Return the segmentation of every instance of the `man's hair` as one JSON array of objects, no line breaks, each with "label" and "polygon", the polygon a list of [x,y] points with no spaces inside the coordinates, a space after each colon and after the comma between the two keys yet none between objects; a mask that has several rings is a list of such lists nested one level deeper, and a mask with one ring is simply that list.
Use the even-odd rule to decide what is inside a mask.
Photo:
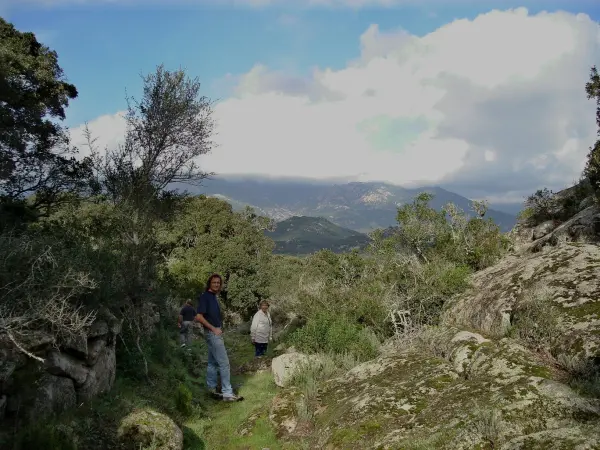
[{"label": "man's hair", "polygon": [[269,301],[265,300],[261,300],[259,304],[259,308],[260,307],[264,304],[268,305],[266,306],[270,306],[270,305]]},{"label": "man's hair", "polygon": [[211,283],[214,278],[218,278],[220,280],[221,284],[222,287],[223,283],[223,280],[221,276],[219,274],[215,273],[208,278],[205,289],[205,291],[209,291],[210,287],[211,287]]},{"label": "man's hair", "polygon": [[192,306],[192,304],[193,304],[191,299],[187,299],[185,303],[187,304],[185,305],[189,305]]}]

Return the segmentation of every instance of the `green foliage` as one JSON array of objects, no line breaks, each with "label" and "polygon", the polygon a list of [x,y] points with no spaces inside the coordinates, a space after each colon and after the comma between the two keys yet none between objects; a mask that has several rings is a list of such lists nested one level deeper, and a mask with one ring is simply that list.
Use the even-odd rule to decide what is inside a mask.
[{"label": "green foliage", "polygon": [[176,392],[175,399],[175,403],[178,411],[185,416],[189,416],[193,412],[192,403],[193,395],[191,391],[183,384],[179,384]]},{"label": "green foliage", "polygon": [[[61,198],[65,199],[65,192],[78,191],[86,187],[86,179],[91,173],[90,161],[77,162],[73,156],[75,152],[69,147],[67,135],[56,119],[63,120],[69,100],[77,97],[76,87],[66,82],[56,53],[37,41],[34,33],[24,33],[15,29],[13,25],[0,18],[0,99],[0,195],[6,203],[18,203],[28,208],[37,209],[49,206]],[[25,197],[34,194],[25,203]]]},{"label": "green foliage", "polygon": [[521,221],[530,226],[534,226],[549,220],[556,220],[558,205],[555,195],[552,191],[546,188],[538,190],[526,199],[524,211],[520,216]]},{"label": "green foliage", "polygon": [[483,219],[488,207],[484,204],[475,202],[476,216],[470,218],[462,211],[452,204],[446,205],[441,211],[437,211],[428,205],[432,198],[432,194],[422,193],[415,198],[412,204],[407,204],[398,209],[398,215],[399,229],[396,235],[391,238],[392,243],[395,239],[401,248],[405,248],[419,256],[424,262],[428,263],[430,258],[441,255],[446,259],[460,265],[466,265],[475,270],[480,270],[493,264],[499,259],[510,246],[510,242],[501,232],[498,226],[490,219]]},{"label": "green foliage", "polygon": [[20,431],[17,436],[13,448],[15,450],[27,450],[34,449],[57,450],[77,450],[80,448],[77,444],[77,438],[71,429],[66,426],[53,423],[48,424],[38,423],[30,426]]},{"label": "green foliage", "polygon": [[299,350],[312,353],[352,354],[365,361],[377,355],[377,347],[365,328],[360,326],[343,315],[324,312],[319,312],[303,327],[297,330],[291,335],[290,340]]},{"label": "green foliage", "polygon": [[555,193],[546,188],[540,189],[526,199],[523,210],[519,213],[518,222],[529,227],[534,227],[544,222],[552,220],[561,222],[569,219],[580,211],[581,202],[588,197],[593,194],[592,186],[587,178],[584,177],[571,187],[559,193]]},{"label": "green foliage", "polygon": [[[600,138],[590,149],[587,158],[584,174],[588,179],[597,197],[600,197]],[[599,75],[596,67],[595,66],[591,68],[590,75],[590,79],[585,88],[587,93],[588,99],[595,99],[597,108],[596,109],[596,121],[598,128],[598,132],[600,135],[600,75]]]},{"label": "green foliage", "polygon": [[167,260],[166,270],[164,275],[170,283],[182,296],[189,297],[196,296],[203,288],[209,275],[215,272],[223,274],[225,285],[222,298],[227,307],[239,312],[248,313],[256,309],[257,302],[269,295],[271,253],[273,246],[272,241],[265,237],[255,218],[232,211],[231,205],[219,199],[202,197],[189,198],[177,219],[162,229],[159,240]]},{"label": "green foliage", "polygon": [[475,202],[475,216],[470,217],[451,204],[439,212],[429,206],[431,195],[422,193],[411,203],[398,210],[399,229],[393,233],[376,232],[372,234],[373,242],[365,255],[355,251],[339,255],[329,251],[321,251],[302,259],[276,259],[272,292],[276,304],[287,310],[292,310],[306,319],[306,325],[290,335],[289,340],[301,350],[317,353],[349,354],[361,359],[370,358],[376,353],[380,342],[398,330],[393,323],[398,314],[408,313],[409,327],[437,324],[447,300],[468,287],[470,274],[495,263],[509,249],[511,242],[491,220],[484,219],[487,205]]}]

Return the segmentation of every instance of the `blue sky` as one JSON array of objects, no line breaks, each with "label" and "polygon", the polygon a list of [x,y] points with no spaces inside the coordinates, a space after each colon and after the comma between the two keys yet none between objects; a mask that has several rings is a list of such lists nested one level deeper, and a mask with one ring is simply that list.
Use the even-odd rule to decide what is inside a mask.
[{"label": "blue sky", "polygon": [[20,30],[35,32],[40,40],[58,52],[61,67],[80,92],[69,108],[66,121],[76,145],[81,145],[81,124],[87,121],[104,148],[121,143],[126,126],[120,113],[125,107],[125,90],[135,96],[141,91],[140,73],[149,73],[162,62],[170,69],[182,67],[202,81],[204,94],[217,101],[218,148],[200,162],[215,173],[386,181],[407,186],[437,184],[471,198],[485,198],[497,204],[518,202],[541,186],[559,190],[579,178],[589,146],[596,140],[595,105],[586,98],[584,87],[591,65],[600,63],[600,3],[596,0],[547,1],[525,0],[183,0],[0,0],[0,12]]},{"label": "blue sky", "polygon": [[134,4],[123,6],[106,2],[68,3],[52,7],[33,3],[11,6],[6,16],[18,29],[36,32],[42,41],[58,52],[60,63],[68,77],[79,89],[79,98],[73,102],[68,113],[67,124],[72,126],[124,108],[125,91],[137,93],[140,86],[139,74],[151,71],[157,64],[164,63],[170,68],[183,67],[203,82],[205,95],[220,99],[228,94],[227,83],[220,82],[228,74],[240,74],[248,71],[256,63],[301,74],[307,73],[313,66],[340,68],[359,54],[357,40],[370,24],[378,24],[381,30],[404,29],[419,37],[457,18],[473,18],[478,14],[497,7],[504,9],[528,4],[530,12],[560,9],[575,12],[586,12],[596,19],[600,18],[600,6],[592,6],[594,1],[563,1],[535,2],[504,1],[454,2],[450,1],[441,5],[404,7],[351,9],[337,8],[228,7],[183,5],[168,6],[168,2],[150,5]]}]

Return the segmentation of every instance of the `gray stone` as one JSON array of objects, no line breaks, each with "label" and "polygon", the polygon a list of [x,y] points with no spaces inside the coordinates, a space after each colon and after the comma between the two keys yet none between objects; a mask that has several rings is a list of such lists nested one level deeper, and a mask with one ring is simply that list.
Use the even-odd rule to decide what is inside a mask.
[{"label": "gray stone", "polygon": [[533,237],[532,235],[533,240],[537,240],[545,236],[550,233],[556,228],[556,224],[553,220],[549,220],[549,221],[544,222],[533,229]]},{"label": "gray stone", "polygon": [[110,391],[115,381],[116,369],[116,360],[115,345],[106,346],[101,350],[93,367],[89,368],[89,374],[85,382],[77,391],[78,397],[80,401],[87,401],[100,394]]},{"label": "gray stone", "polygon": [[56,376],[49,374],[44,374],[38,382],[38,386],[35,395],[32,407],[28,414],[31,421],[38,421],[46,417],[60,414],[76,405],[76,400],[75,387],[73,381],[69,378]]},{"label": "gray stone", "polygon": [[86,363],[89,367],[95,365],[102,351],[107,345],[106,340],[101,338],[102,339],[98,339],[92,340],[88,342],[88,353]]},{"label": "gray stone", "polygon": [[89,369],[84,365],[83,361],[79,360],[72,356],[55,350],[49,353],[45,361],[46,369],[50,374],[71,378],[79,386],[83,385],[86,381],[89,375]]},{"label": "gray stone", "polygon": [[287,353],[277,357],[272,360],[272,371],[275,383],[277,385],[284,388],[290,381],[296,371],[307,365],[319,363],[319,358],[313,355],[307,355],[295,352],[293,353]]}]

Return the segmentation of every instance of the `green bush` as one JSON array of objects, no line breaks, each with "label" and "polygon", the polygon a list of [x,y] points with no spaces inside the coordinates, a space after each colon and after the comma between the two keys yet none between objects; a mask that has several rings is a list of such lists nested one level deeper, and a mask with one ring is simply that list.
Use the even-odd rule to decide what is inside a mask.
[{"label": "green bush", "polygon": [[179,384],[176,392],[175,401],[176,407],[179,412],[185,416],[189,416],[193,411],[192,403],[193,395],[187,386],[183,384]]},{"label": "green bush", "polygon": [[342,315],[323,312],[315,315],[304,327],[297,330],[290,336],[291,343],[301,351],[312,353],[351,354],[362,360],[366,360],[375,356],[378,350],[376,342],[364,327],[352,322]]}]

